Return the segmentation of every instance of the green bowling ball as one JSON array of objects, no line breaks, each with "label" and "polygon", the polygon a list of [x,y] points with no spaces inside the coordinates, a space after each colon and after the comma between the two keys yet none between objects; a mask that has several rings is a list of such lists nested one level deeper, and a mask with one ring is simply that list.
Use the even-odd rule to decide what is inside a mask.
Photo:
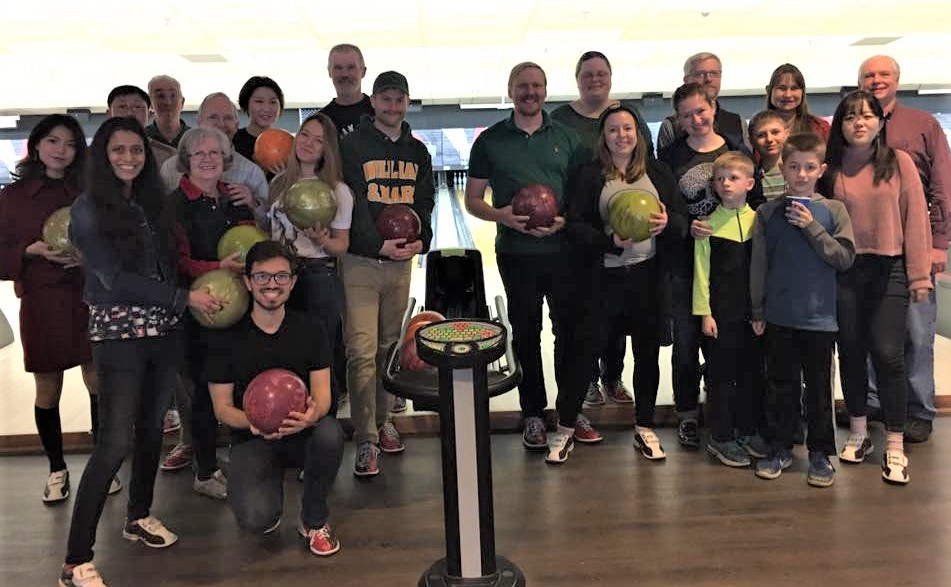
[{"label": "green bowling ball", "polygon": [[67,206],[58,209],[51,214],[44,223],[42,230],[42,235],[43,241],[53,249],[63,253],[67,253],[73,255],[78,255],[78,252],[69,240],[70,208]]},{"label": "green bowling ball", "polygon": [[649,192],[642,190],[632,189],[619,192],[610,197],[608,204],[608,224],[620,238],[640,242],[649,238],[651,213],[661,213],[661,208],[657,197]]},{"label": "green bowling ball", "polygon": [[231,228],[226,231],[219,240],[217,247],[218,260],[223,260],[235,253],[240,253],[238,261],[244,264],[247,253],[254,244],[267,240],[266,235],[260,229],[255,226],[249,225],[239,225]]},{"label": "green bowling ball", "polygon": [[299,180],[292,185],[283,196],[283,206],[285,214],[295,227],[302,230],[319,226],[328,229],[337,211],[337,204],[333,189],[326,183],[321,180],[313,178],[305,178]]},{"label": "green bowling ball", "polygon": [[223,269],[216,269],[206,273],[195,280],[191,286],[191,290],[198,290],[203,289],[222,300],[222,309],[215,313],[210,318],[190,307],[193,317],[203,326],[215,329],[221,329],[226,328],[238,322],[243,316],[247,310],[250,296],[240,276]]}]

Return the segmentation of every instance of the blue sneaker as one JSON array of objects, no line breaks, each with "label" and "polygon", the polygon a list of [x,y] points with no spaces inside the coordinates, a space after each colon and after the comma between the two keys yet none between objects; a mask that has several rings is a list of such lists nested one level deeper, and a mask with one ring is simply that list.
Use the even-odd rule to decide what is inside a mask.
[{"label": "blue sneaker", "polygon": [[756,463],[755,470],[755,475],[763,479],[771,480],[780,477],[782,471],[790,467],[792,463],[792,455],[790,451],[786,449],[775,450],[766,458],[761,459]]},{"label": "blue sneaker", "polygon": [[835,477],[835,469],[833,468],[827,455],[820,451],[809,451],[809,467],[807,477],[807,483],[812,486],[817,487],[829,487],[834,483]]},{"label": "blue sneaker", "polygon": [[759,459],[763,459],[769,456],[771,448],[767,442],[758,434],[744,436],[737,437],[737,444],[746,451],[749,456]]},{"label": "blue sneaker", "polygon": [[722,464],[732,467],[748,467],[751,463],[750,458],[746,452],[734,441],[717,442],[711,439],[706,447],[707,451],[717,458]]}]

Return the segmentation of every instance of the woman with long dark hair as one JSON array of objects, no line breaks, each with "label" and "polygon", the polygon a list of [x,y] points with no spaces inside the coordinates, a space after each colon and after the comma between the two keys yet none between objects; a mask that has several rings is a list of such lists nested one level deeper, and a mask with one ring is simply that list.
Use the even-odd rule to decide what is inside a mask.
[{"label": "woman with long dark hair", "polygon": [[806,87],[803,74],[796,66],[786,63],[775,69],[766,88],[766,109],[779,113],[786,123],[789,134],[804,133],[812,133],[817,135],[825,141],[829,141],[830,126],[827,121],[813,114],[809,108],[806,93]]},{"label": "woman with long dark hair", "polygon": [[103,122],[91,145],[84,192],[73,203],[70,237],[82,257],[85,280],[84,296],[90,310],[89,335],[100,388],[100,439],[84,470],[74,508],[65,563],[59,581],[61,586],[101,587],[105,585],[92,563],[96,530],[109,484],[128,454],[133,454],[127,520],[122,536],[154,548],[168,547],[178,538],[150,513],[154,484],[161,449],[163,417],[175,385],[181,358],[180,318],[187,306],[208,314],[220,309],[220,301],[205,291],[189,291],[178,284],[174,235],[174,222],[145,132],[134,118],[118,117]]},{"label": "woman with long dark hair", "polygon": [[904,345],[908,302],[925,301],[931,289],[930,228],[927,207],[919,174],[910,155],[887,146],[885,138],[885,117],[878,100],[870,92],[858,91],[845,96],[836,109],[828,142],[823,192],[844,203],[852,220],[856,257],[851,269],[839,275],[838,298],[838,345],[843,391],[850,417],[850,436],[839,455],[842,462],[861,463],[873,450],[867,427],[866,393],[868,376],[867,358],[871,357],[877,378],[885,426],[885,449],[883,453],[882,476],[886,482],[902,484],[909,482],[908,463],[903,446],[907,391],[904,357]]},{"label": "woman with long dark hair", "polygon": [[[38,433],[49,462],[50,473],[41,499],[47,503],[61,502],[70,496],[70,480],[64,457],[59,403],[63,387],[64,371],[79,365],[90,397],[90,414],[94,439],[98,432],[98,409],[95,372],[87,334],[88,310],[82,299],[82,274],[78,259],[73,253],[53,248],[43,241],[43,224],[52,213],[71,204],[80,192],[82,169],[85,160],[86,142],[81,126],[72,116],[54,114],[44,118],[33,128],[27,141],[27,155],[16,165],[15,182],[0,192],[0,279],[13,280],[16,294],[20,299],[19,328],[26,372],[33,373],[36,391],[34,413]],[[115,478],[109,492],[118,492],[122,487]]]}]

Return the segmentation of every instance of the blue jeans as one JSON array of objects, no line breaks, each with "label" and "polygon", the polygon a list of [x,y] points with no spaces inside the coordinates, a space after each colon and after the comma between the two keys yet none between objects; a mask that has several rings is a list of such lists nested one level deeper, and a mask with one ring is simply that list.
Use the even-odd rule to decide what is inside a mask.
[{"label": "blue jeans", "polygon": [[284,472],[285,468],[303,468],[304,474],[300,521],[308,528],[318,528],[326,523],[329,516],[328,497],[342,460],[344,436],[341,426],[335,418],[328,415],[319,420],[311,429],[277,440],[268,441],[258,437],[233,445],[230,452],[228,499],[240,527],[247,532],[261,533],[279,521],[282,517]]},{"label": "blue jeans", "polygon": [[110,484],[127,455],[132,454],[132,472],[129,486],[128,521],[148,517],[153,498],[154,483],[161,452],[163,419],[175,388],[180,367],[182,346],[180,333],[176,332],[165,336],[128,340],[114,340],[92,343],[93,357],[99,380],[99,434],[98,441],[84,471],[78,490],[69,533],[66,564],[81,564],[92,560],[97,526],[102,513]]},{"label": "blue jeans", "polygon": [[[922,420],[933,421],[937,412],[935,405],[934,348],[937,320],[936,292],[932,290],[927,300],[922,302],[909,304],[907,319],[907,329],[905,343],[905,361],[908,384],[908,417]],[[868,403],[869,407],[880,407],[876,378],[870,364]]]}]

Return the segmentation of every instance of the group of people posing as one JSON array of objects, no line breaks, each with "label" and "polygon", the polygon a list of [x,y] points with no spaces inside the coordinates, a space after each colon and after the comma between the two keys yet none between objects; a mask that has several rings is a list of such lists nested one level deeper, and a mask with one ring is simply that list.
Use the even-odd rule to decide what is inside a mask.
[{"label": "group of people posing", "polygon": [[[722,63],[710,52],[691,56],[654,150],[645,122],[634,106],[611,98],[611,66],[606,56],[593,50],[582,55],[575,70],[580,98],[547,113],[545,71],[531,61],[514,66],[507,82],[514,113],[479,134],[471,151],[465,201],[470,214],[497,223],[496,257],[507,299],[515,353],[524,374],[518,390],[524,423],[523,444],[552,463],[565,463],[577,442],[596,443],[604,438],[581,410],[607,401],[635,404],[634,446],[648,459],[666,458],[654,426],[660,346],[673,343],[672,371],[680,444],[699,449],[700,349],[706,358],[708,451],[727,466],[754,466],[757,476],[776,479],[791,462],[793,437],[803,414],[808,421],[809,484],[826,487],[834,482],[831,378],[833,345],[837,345],[851,433],[838,459],[861,463],[873,450],[868,429],[869,357],[885,424],[882,477],[897,484],[909,481],[903,438],[909,421],[930,432],[933,408],[934,272],[943,269],[948,237],[948,144],[932,116],[897,104],[898,66],[890,57],[872,57],[860,66],[859,90],[842,99],[830,125],[809,112],[802,73],[791,64],[778,67],[767,89],[767,108],[748,123],[718,105]],[[338,98],[301,122],[287,163],[263,170],[252,161],[254,139],[279,119],[285,97],[274,79],[252,76],[240,91],[238,103],[250,122],[240,130],[238,109],[223,92],[204,97],[191,130],[180,118],[185,99],[175,79],[156,75],[147,87],[119,86],[108,95],[108,116],[88,147],[81,126],[69,116],[49,115],[32,130],[14,182],[0,195],[0,278],[15,281],[26,370],[36,378],[36,424],[51,465],[42,500],[57,503],[71,495],[57,407],[65,369],[80,365],[87,385],[96,446],[79,483],[60,586],[105,586],[92,561],[96,530],[107,496],[122,490],[117,474],[126,455],[133,455],[125,537],[158,549],[179,538],[150,512],[166,411],[174,395],[185,412],[182,441],[161,463],[166,470],[193,465],[196,492],[229,502],[241,529],[266,534],[277,530],[282,520],[284,469],[297,469],[304,488],[297,530],[315,555],[332,555],[341,547],[329,523],[327,499],[342,459],[344,434],[335,417],[337,401],[349,394],[357,477],[380,473],[380,454],[405,450],[390,414],[395,400],[381,386],[387,352],[398,339],[409,295],[411,260],[429,250],[435,187],[429,152],[406,124],[409,81],[395,70],[377,75],[370,96],[361,91],[366,69],[359,47],[347,44],[332,48],[327,65]],[[240,406],[252,377],[275,366],[292,370],[309,385],[306,410],[292,413],[273,435],[253,428]],[[191,315],[216,313],[225,301],[189,284],[216,268],[239,274],[253,301],[244,319],[226,330],[207,330]],[[282,197],[299,179],[313,176],[332,186],[339,206],[331,225],[299,230],[286,217]],[[644,191],[661,203],[645,241],[621,239],[607,221],[611,198],[626,189]],[[562,209],[552,226],[527,228],[527,217],[513,214],[511,202],[519,187],[540,183],[553,188]],[[548,431],[540,338],[543,300],[548,300],[554,329],[557,427]],[[374,220],[385,205],[411,205],[423,224],[419,240],[381,239]],[[217,241],[229,227],[256,224],[272,239],[255,245],[243,263],[235,256],[217,259]],[[50,212],[71,205],[70,252],[53,249],[41,239],[42,224]],[[228,475],[217,468],[215,445],[218,422],[232,428]],[[628,336],[635,352],[633,397],[621,380]]]}]

